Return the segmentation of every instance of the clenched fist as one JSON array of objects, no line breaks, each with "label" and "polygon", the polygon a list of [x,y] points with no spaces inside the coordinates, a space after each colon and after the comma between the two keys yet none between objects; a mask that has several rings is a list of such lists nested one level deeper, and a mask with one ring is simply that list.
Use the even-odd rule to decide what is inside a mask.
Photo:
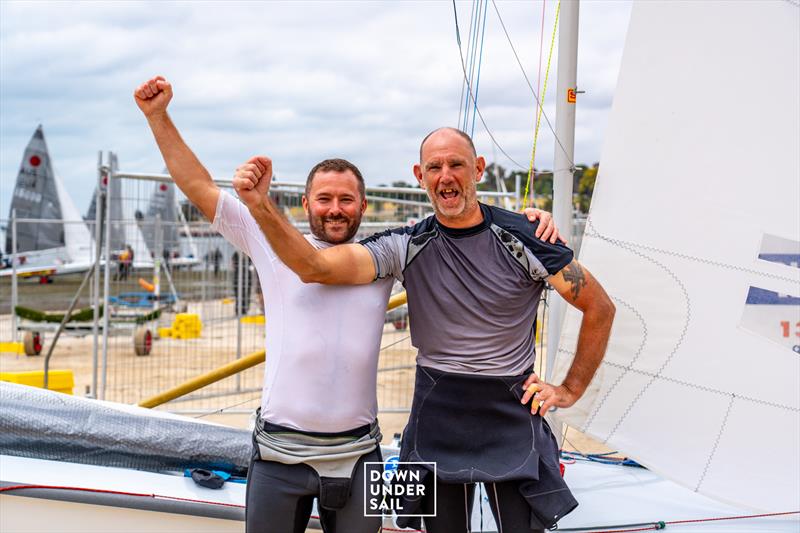
[{"label": "clenched fist", "polygon": [[156,115],[165,113],[168,105],[173,95],[172,86],[163,76],[156,76],[139,86],[134,92],[134,97],[137,105],[147,118]]},{"label": "clenched fist", "polygon": [[272,161],[268,157],[262,156],[254,156],[245,163],[237,168],[233,180],[233,186],[242,202],[249,208],[257,206],[267,195],[272,177]]}]

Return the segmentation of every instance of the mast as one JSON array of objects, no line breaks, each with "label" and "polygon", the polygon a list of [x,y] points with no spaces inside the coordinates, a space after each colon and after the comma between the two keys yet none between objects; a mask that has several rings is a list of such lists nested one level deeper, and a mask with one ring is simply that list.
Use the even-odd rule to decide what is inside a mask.
[{"label": "mast", "polygon": [[[559,28],[557,92],[556,101],[556,134],[553,185],[553,215],[560,232],[571,241],[572,237],[573,207],[572,202],[573,192],[575,112],[578,40],[579,0],[561,0]],[[547,335],[548,335],[545,380],[549,382],[551,378],[566,307],[562,298],[553,292],[550,299],[550,306]]]}]

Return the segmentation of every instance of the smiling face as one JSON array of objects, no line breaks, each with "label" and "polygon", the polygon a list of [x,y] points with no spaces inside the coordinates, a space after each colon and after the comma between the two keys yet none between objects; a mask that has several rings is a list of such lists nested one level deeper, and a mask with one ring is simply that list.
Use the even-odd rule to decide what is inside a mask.
[{"label": "smiling face", "polygon": [[414,173],[421,187],[426,190],[439,222],[449,227],[458,228],[474,226],[482,221],[482,215],[477,201],[476,184],[482,177],[486,164],[483,157],[477,157],[471,144],[461,133],[449,128],[444,128],[431,133],[423,143],[420,153],[420,163],[414,166]]},{"label": "smiling face", "polygon": [[319,239],[334,244],[338,244],[349,241],[356,233],[367,206],[366,201],[359,189],[359,183],[355,175],[349,170],[343,171],[319,171],[315,173],[307,194],[302,197],[302,203],[308,217],[311,233]]}]

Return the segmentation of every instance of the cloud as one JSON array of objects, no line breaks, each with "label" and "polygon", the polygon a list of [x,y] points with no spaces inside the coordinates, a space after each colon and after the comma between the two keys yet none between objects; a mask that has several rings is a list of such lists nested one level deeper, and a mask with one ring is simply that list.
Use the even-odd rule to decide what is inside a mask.
[{"label": "cloud", "polygon": [[[420,139],[434,127],[457,124],[463,87],[452,5],[448,2],[238,2],[85,2],[1,2],[0,7],[0,217],[6,216],[22,152],[38,123],[42,122],[54,162],[80,210],[85,210],[91,196],[98,150],[115,150],[126,171],[160,173],[164,165],[150,133],[131,96],[135,86],[156,73],[169,77],[176,90],[170,112],[188,142],[215,176],[229,177],[235,166],[257,152],[272,156],[279,177],[302,182],[309,168],[323,157],[345,156],[360,166],[369,184],[414,180],[410,171]],[[599,159],[604,129],[612,98],[630,6],[628,2],[582,2],[579,59],[579,87],[588,91],[579,102],[575,160],[590,163]],[[493,136],[514,159],[527,167],[533,138],[534,101],[490,2],[487,15],[478,102]],[[537,80],[542,2],[498,3],[498,8],[532,84]],[[553,137],[542,121],[536,167],[552,167]],[[512,166],[496,149],[478,121],[474,130],[478,149],[504,166]],[[462,48],[467,49],[471,2],[457,4]],[[547,2],[543,62],[547,57],[555,3]],[[548,102],[552,102],[556,73],[554,56],[549,81]],[[556,118],[553,104],[544,107],[551,122]]]}]

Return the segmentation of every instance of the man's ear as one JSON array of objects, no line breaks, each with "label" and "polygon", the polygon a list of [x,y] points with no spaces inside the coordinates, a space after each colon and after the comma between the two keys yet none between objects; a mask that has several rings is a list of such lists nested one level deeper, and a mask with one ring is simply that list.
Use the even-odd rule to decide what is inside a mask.
[{"label": "man's ear", "polygon": [[480,156],[476,158],[476,182],[480,182],[483,176],[486,166],[486,162],[484,156]]},{"label": "man's ear", "polygon": [[423,181],[423,177],[422,170],[420,164],[415,164],[413,167],[413,172],[418,182],[419,186],[423,189],[425,189],[425,186]]}]

